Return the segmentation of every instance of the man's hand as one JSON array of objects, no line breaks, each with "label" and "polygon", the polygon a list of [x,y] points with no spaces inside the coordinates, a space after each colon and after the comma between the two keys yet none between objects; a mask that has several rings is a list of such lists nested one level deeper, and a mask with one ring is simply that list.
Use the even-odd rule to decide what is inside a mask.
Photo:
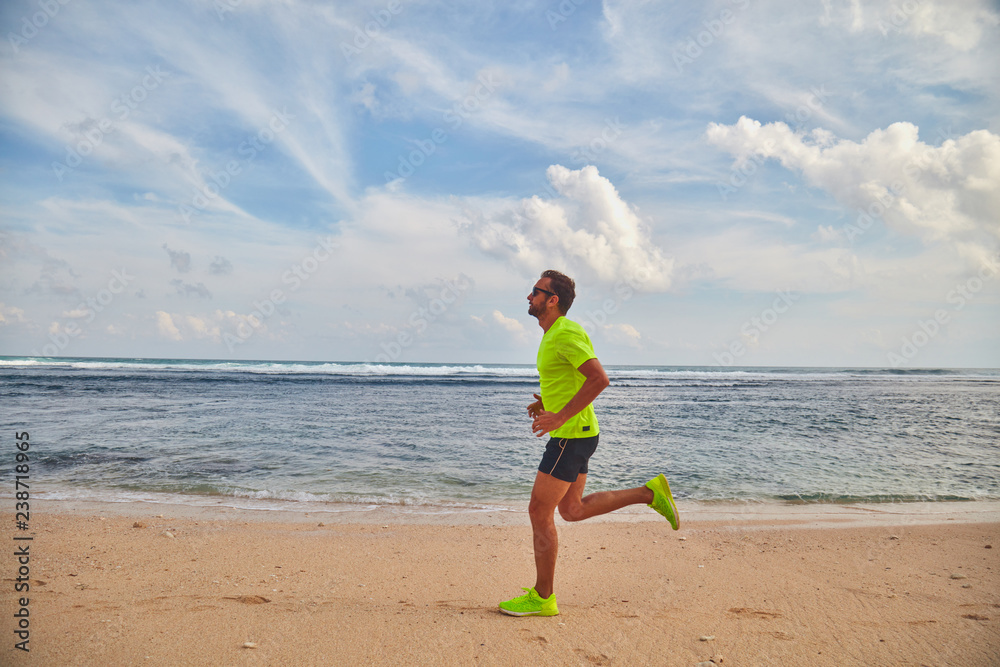
[{"label": "man's hand", "polygon": [[541,396],[537,394],[532,394],[537,400],[527,407],[528,414],[532,419],[532,430],[538,438],[550,431],[557,429],[566,421],[559,418],[559,414],[545,411]]},{"label": "man's hand", "polygon": [[561,427],[567,420],[561,417],[559,413],[546,411],[542,409],[537,416],[534,417],[532,424],[532,430],[537,437],[541,437],[547,433],[555,430]]},{"label": "man's hand", "polygon": [[533,419],[537,417],[544,409],[542,401],[541,396],[537,394],[532,394],[537,400],[533,403],[527,406],[528,415]]}]

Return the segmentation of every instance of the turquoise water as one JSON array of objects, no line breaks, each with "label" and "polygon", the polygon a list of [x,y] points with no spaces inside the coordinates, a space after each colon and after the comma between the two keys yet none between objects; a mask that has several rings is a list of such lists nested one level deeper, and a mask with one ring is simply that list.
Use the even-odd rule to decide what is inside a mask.
[{"label": "turquoise water", "polygon": [[[525,410],[538,383],[532,366],[259,362],[117,359],[41,359],[0,357],[2,421],[7,433],[31,433],[33,496],[125,501],[169,493],[193,500],[222,497],[330,504],[483,506],[526,499],[544,443],[532,436]],[[914,370],[767,368],[609,367],[612,384],[596,402],[602,438],[587,481],[590,491],[637,485],[659,472],[667,474],[678,499],[751,501],[870,502],[920,500],[1000,499],[1000,372],[993,370]]]}]

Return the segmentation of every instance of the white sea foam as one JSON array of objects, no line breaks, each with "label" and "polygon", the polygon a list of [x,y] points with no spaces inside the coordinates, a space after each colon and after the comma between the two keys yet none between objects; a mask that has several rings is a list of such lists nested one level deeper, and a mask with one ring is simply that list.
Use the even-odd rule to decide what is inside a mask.
[{"label": "white sea foam", "polygon": [[537,376],[537,371],[533,366],[519,365],[492,365],[484,364],[462,365],[434,364],[380,364],[360,362],[333,362],[317,363],[265,361],[159,360],[40,358],[0,358],[0,367],[45,367],[100,371],[104,370],[159,371],[219,371],[276,374],[320,374],[378,376],[435,376],[476,375],[520,377]]},{"label": "white sea foam", "polygon": [[[206,371],[272,374],[320,374],[350,376],[400,376],[427,377],[444,376],[537,377],[535,366],[524,364],[464,364],[337,362],[258,361],[236,360],[50,358],[42,357],[2,357],[0,367],[48,367],[96,371],[109,370],[138,371]],[[693,366],[609,366],[605,367],[612,379],[621,378],[665,380],[728,381],[768,380],[776,378],[809,380],[826,378],[879,375],[939,376],[952,374],[968,377],[997,377],[1000,373],[994,369],[869,369],[831,368],[772,368]]]},{"label": "white sea foam", "polygon": [[[467,365],[445,364],[382,364],[358,362],[337,362],[315,363],[254,361],[135,360],[98,360],[33,358],[35,359],[1,359],[0,366],[15,367],[49,367],[95,371],[112,370],[144,372],[182,371],[251,373],[268,374],[316,374],[370,377],[374,376],[423,377],[475,376],[523,378],[538,377],[537,368],[526,365],[500,365],[478,364]],[[651,368],[622,368],[608,367],[610,377],[698,379],[726,377],[741,378],[764,377],[763,374],[741,371],[694,371]]]},{"label": "white sea foam", "polygon": [[193,494],[115,489],[92,489],[54,485],[51,489],[35,492],[34,496],[37,500],[123,504],[167,505],[194,508],[224,508],[255,511],[290,511],[314,514],[328,513],[332,514],[366,512],[390,509],[407,513],[438,514],[498,512],[515,511],[512,506],[499,503],[465,502],[426,498],[389,498],[375,495],[321,494],[298,491],[248,491],[244,490],[215,494]]}]

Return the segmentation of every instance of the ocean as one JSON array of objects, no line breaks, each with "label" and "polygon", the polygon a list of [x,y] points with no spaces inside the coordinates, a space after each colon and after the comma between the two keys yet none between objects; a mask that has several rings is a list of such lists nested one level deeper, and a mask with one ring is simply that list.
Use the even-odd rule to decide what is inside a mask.
[{"label": "ocean", "polygon": [[[476,511],[526,502],[545,440],[534,437],[525,410],[539,384],[534,366],[248,361],[0,357],[0,416],[12,467],[17,433],[29,432],[31,498],[123,502],[137,501],[330,511],[384,507],[423,508],[429,511]],[[1000,499],[1000,370],[608,366],[611,384],[595,403],[601,427],[601,444],[590,465],[588,491],[638,486],[660,472],[666,474],[679,502],[869,503]]]}]

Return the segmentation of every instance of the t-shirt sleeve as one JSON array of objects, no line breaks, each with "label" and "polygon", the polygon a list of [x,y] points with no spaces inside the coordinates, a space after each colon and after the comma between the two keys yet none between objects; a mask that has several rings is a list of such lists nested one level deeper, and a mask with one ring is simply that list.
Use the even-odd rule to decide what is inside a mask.
[{"label": "t-shirt sleeve", "polygon": [[568,332],[564,339],[560,348],[560,356],[577,369],[585,362],[596,357],[593,347],[586,333],[582,332]]}]

